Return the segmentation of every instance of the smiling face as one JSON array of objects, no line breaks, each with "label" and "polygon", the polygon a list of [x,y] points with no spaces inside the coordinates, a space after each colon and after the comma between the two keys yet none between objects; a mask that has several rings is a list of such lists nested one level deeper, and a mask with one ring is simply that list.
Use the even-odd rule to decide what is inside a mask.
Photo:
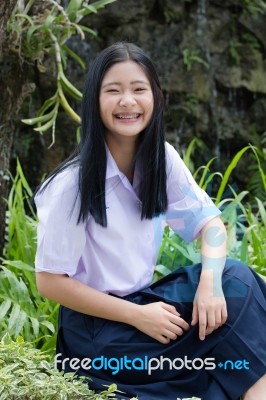
[{"label": "smiling face", "polygon": [[148,78],[140,66],[136,63],[132,61],[126,61],[114,64],[107,72],[104,77],[101,85],[99,102],[100,104],[100,115],[103,123],[106,129],[105,133],[107,141],[115,137],[116,139],[131,138],[136,139],[140,132],[144,131],[150,120],[153,112],[154,100],[152,90]]}]

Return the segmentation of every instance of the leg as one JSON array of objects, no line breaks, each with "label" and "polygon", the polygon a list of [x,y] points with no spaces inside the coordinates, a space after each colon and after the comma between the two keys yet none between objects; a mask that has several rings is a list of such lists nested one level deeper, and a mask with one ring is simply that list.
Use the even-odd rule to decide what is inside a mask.
[{"label": "leg", "polygon": [[256,382],[243,396],[243,400],[263,400],[265,399],[266,387],[266,374]]},{"label": "leg", "polygon": [[[223,286],[228,305],[229,317],[225,325],[215,331],[202,342],[198,339],[198,327],[193,327],[176,341],[172,341],[167,345],[162,345],[129,325],[80,314],[62,307],[60,315],[59,324],[59,337],[57,349],[61,359],[77,358],[81,360],[88,357],[97,361],[91,369],[81,368],[76,373],[93,379],[88,383],[92,389],[99,391],[104,389],[103,384],[117,383],[119,389],[128,394],[128,397],[138,396],[139,400],[174,400],[178,397],[200,397],[204,400],[236,400],[244,393],[253,395],[244,399],[251,400],[262,391],[260,379],[266,372],[266,338],[264,334],[266,323],[266,285],[248,267],[236,261],[228,262],[223,275]],[[201,265],[181,269],[148,288],[128,296],[126,300],[141,304],[146,304],[155,301],[164,301],[175,306],[185,320],[191,322],[192,304],[200,273]],[[217,367],[213,369],[204,368],[198,360],[195,368],[185,368],[183,360],[206,359],[207,356],[213,358]],[[131,362],[129,369],[125,363],[114,370],[114,359],[121,360],[126,356]],[[250,363],[247,367],[239,369],[231,366],[230,360]],[[99,367],[102,356],[106,360],[112,360],[112,365]],[[146,357],[153,367],[149,375],[144,363]],[[164,360],[163,365],[155,364],[161,356]],[[65,370],[71,372],[71,367],[67,362]],[[220,361],[226,367],[219,368]],[[171,368],[169,361],[176,367]],[[262,400],[263,396],[255,399]]]},{"label": "leg", "polygon": [[[264,329],[266,325],[266,285],[255,272],[242,263],[235,260],[228,260],[223,275],[223,288],[227,303],[229,316],[225,325],[207,337],[205,341],[210,343],[216,337],[216,343],[214,343],[210,353],[215,359],[218,367],[213,371],[209,371],[213,376],[215,382],[219,382],[224,389],[228,392],[231,399],[237,399],[244,392],[253,396],[259,396],[257,400],[265,399],[265,380],[260,378],[266,373],[266,338],[264,334]],[[162,297],[171,302],[176,298],[181,302],[176,304],[177,310],[183,314],[182,307],[186,301],[193,301],[194,293],[190,285],[191,281],[197,285],[197,279],[195,279],[195,268],[188,267],[186,271],[190,278],[186,280],[174,279],[165,284],[159,283],[157,287],[152,286],[156,294],[160,293]],[[205,393],[204,400],[215,398],[209,393]],[[257,397],[248,397],[244,400],[252,400]],[[264,388],[264,397],[261,393]],[[200,349],[201,344],[197,343]],[[151,291],[148,289],[143,292]]]}]

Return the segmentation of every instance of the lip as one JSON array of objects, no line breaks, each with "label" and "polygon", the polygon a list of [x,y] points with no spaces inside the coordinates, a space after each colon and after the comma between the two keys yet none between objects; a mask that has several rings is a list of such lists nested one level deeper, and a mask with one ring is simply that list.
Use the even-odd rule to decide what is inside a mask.
[{"label": "lip", "polygon": [[[141,113],[137,112],[119,112],[114,114],[114,118],[118,121],[122,123],[127,123],[125,124],[132,123],[139,121],[142,115]],[[128,115],[128,119],[127,117]]]}]

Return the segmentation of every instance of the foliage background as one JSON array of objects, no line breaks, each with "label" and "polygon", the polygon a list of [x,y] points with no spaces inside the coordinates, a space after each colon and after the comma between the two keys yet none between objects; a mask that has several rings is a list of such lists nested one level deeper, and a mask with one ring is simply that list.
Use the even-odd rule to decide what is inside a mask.
[{"label": "foliage background", "polygon": [[[265,278],[266,274],[266,213],[265,209],[266,189],[266,151],[265,147],[266,71],[264,62],[266,45],[262,30],[266,27],[265,1],[237,1],[220,3],[216,1],[135,1],[129,6],[120,0],[80,1],[31,0],[18,1],[6,27],[2,56],[0,88],[13,96],[2,96],[6,103],[13,101],[19,87],[19,98],[15,113],[9,113],[11,125],[5,121],[1,110],[0,151],[2,155],[5,147],[13,151],[4,155],[11,160],[11,174],[0,164],[0,179],[10,184],[1,205],[7,210],[3,222],[5,243],[0,273],[0,337],[6,337],[4,346],[24,346],[22,339],[12,342],[21,334],[26,343],[46,353],[49,360],[54,352],[58,305],[41,298],[36,290],[34,274],[34,258],[36,246],[36,216],[30,201],[34,188],[47,173],[73,149],[78,139],[79,111],[84,70],[89,67],[91,60],[100,49],[117,40],[126,40],[139,43],[155,60],[162,79],[166,102],[166,117],[168,138],[178,149],[201,187],[205,189],[223,211],[223,216],[228,232],[228,255],[240,259],[249,265]],[[170,272],[178,265],[187,265],[199,261],[199,242],[186,244],[167,227],[158,257],[154,280]],[[8,91],[4,84],[4,78],[14,76],[15,71],[19,71],[19,86],[8,80]],[[1,370],[0,379],[7,379],[15,367],[11,366]],[[225,26],[229,27],[224,39],[218,35]],[[0,356],[0,367],[7,362]],[[60,377],[55,377],[60,387]]]},{"label": "foliage background", "polygon": [[[197,167],[206,163],[215,156],[214,166],[216,170],[224,170],[230,159],[243,147],[250,143],[262,149],[261,156],[265,170],[264,134],[266,127],[265,115],[266,109],[266,68],[264,60],[266,55],[266,23],[265,2],[260,0],[237,0],[229,1],[205,0],[181,1],[171,0],[117,0],[96,14],[92,13],[80,20],[83,25],[95,30],[97,37],[85,32],[85,40],[81,41],[79,34],[72,35],[66,45],[84,61],[85,69],[75,60],[68,57],[65,74],[78,89],[82,91],[85,73],[97,53],[106,46],[120,40],[132,41],[142,46],[155,62],[160,78],[166,101],[165,117],[166,121],[167,139],[181,151],[185,149],[190,141],[195,137],[201,139],[202,143],[194,154],[194,162]],[[60,108],[55,132],[57,139],[55,145],[51,149],[47,150],[52,141],[51,130],[44,136],[34,135],[30,127],[22,126],[17,130],[15,152],[19,154],[31,186],[36,186],[43,174],[50,170],[69,154],[75,144],[76,123],[71,121]],[[36,88],[33,98],[28,98],[29,102],[24,102],[22,118],[35,116],[44,99],[53,95],[56,87],[57,70],[52,51],[43,53],[32,78]],[[246,167],[246,162],[252,164],[252,154],[247,154],[246,159],[240,162],[234,174],[234,181],[241,190],[248,189],[257,196],[258,184],[254,186],[253,171]],[[80,107],[79,101],[67,96],[69,102],[78,115]],[[68,1],[61,1],[61,5],[66,5]]]}]

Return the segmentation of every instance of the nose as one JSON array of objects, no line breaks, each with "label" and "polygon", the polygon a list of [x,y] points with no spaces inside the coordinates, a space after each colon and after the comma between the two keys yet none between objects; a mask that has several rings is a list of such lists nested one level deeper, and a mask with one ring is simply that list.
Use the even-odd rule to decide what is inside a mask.
[{"label": "nose", "polygon": [[122,95],[119,102],[120,106],[125,107],[129,107],[136,104],[136,101],[134,95],[129,91],[125,91],[127,92],[122,93]]}]

